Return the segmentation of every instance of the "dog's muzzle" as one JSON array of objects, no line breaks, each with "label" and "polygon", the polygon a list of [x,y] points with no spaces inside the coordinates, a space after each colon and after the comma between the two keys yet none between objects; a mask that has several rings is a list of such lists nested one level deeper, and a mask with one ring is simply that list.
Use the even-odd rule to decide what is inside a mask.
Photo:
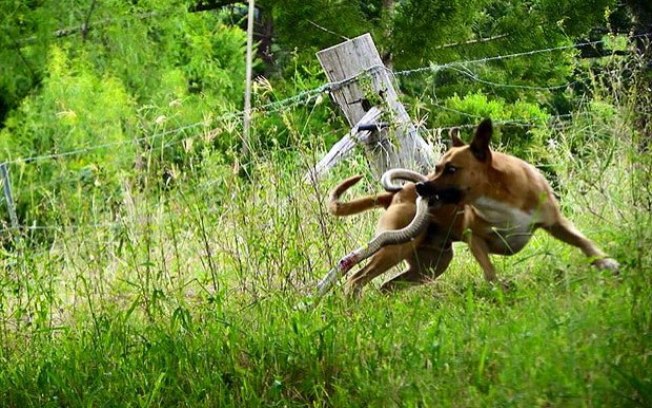
[{"label": "dog's muzzle", "polygon": [[429,182],[420,182],[416,184],[416,190],[418,195],[429,200],[429,205],[432,206],[446,204],[457,204],[462,201],[464,195],[462,190],[456,187],[452,187],[438,188],[434,186]]}]

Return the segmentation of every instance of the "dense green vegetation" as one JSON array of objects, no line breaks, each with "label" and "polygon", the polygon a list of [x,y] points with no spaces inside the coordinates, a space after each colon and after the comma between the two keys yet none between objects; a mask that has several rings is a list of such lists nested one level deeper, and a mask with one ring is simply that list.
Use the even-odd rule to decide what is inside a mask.
[{"label": "dense green vegetation", "polygon": [[[0,406],[652,406],[652,157],[650,153],[650,54],[645,38],[628,39],[627,33],[643,34],[651,21],[648,3],[604,1],[337,1],[259,0],[257,31],[259,46],[250,155],[242,156],[242,111],[246,5],[226,0],[128,1],[63,0],[56,2],[8,0],[0,5],[0,159],[10,170],[20,228],[11,228],[5,201],[0,202]],[[404,94],[404,103],[430,142],[436,141],[437,127],[468,126],[489,115],[499,124],[494,146],[535,163],[551,177],[567,216],[623,265],[620,276],[594,270],[580,252],[539,233],[521,254],[493,259],[501,276],[514,284],[507,293],[490,287],[464,245],[455,245],[456,258],[438,282],[385,297],[370,286],[361,299],[346,299],[338,288],[312,311],[296,308],[334,261],[372,236],[378,212],[337,220],[325,213],[325,193],[342,178],[363,172],[367,178],[354,194],[379,190],[360,151],[315,186],[301,181],[305,172],[347,129],[344,121],[319,88],[327,82],[313,52],[364,32],[371,32]],[[547,52],[469,64],[450,64],[551,48]],[[577,48],[565,46],[596,40],[601,43]]]}]

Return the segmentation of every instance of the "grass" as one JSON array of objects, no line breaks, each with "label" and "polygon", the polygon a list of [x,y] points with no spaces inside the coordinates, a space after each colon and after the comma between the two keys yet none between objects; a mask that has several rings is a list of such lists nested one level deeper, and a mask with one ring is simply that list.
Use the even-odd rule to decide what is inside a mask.
[{"label": "grass", "polygon": [[[448,271],[435,283],[384,297],[371,286],[360,300],[345,299],[339,288],[311,311],[294,308],[337,259],[372,236],[377,212],[349,219],[334,219],[324,214],[324,193],[342,177],[365,169],[357,162],[317,186],[301,184],[301,160],[275,159],[276,151],[258,160],[245,181],[223,166],[208,167],[172,190],[142,191],[125,187],[123,204],[116,217],[104,213],[82,214],[91,225],[83,227],[64,226],[48,248],[29,246],[25,240],[4,254],[0,290],[0,407],[89,406],[583,406],[652,406],[652,294],[651,215],[645,205],[652,162],[631,143],[632,134],[618,117],[598,130],[610,129],[615,139],[601,139],[595,127],[576,127],[554,135],[561,142],[551,157],[563,191],[564,209],[577,226],[624,265],[620,277],[591,268],[579,250],[564,245],[539,232],[525,250],[512,258],[494,257],[499,273],[514,284],[507,294],[490,288],[464,245],[455,245],[456,256]],[[590,154],[571,153],[579,138]]]}]

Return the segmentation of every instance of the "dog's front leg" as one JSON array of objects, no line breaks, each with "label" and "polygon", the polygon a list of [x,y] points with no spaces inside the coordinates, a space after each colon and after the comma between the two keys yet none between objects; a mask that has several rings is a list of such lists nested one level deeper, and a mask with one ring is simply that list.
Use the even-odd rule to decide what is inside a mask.
[{"label": "dog's front leg", "polygon": [[489,257],[489,249],[485,240],[471,232],[468,234],[467,243],[471,252],[482,268],[483,270],[485,279],[491,284],[497,283],[497,278],[494,267]]},{"label": "dog's front leg", "polygon": [[585,255],[592,259],[592,264],[601,269],[608,269],[615,273],[618,272],[619,266],[618,262],[610,258],[595,245],[592,241],[587,238],[567,219],[559,214],[559,220],[552,225],[543,227],[546,231],[556,238],[562,241],[581,249]]}]

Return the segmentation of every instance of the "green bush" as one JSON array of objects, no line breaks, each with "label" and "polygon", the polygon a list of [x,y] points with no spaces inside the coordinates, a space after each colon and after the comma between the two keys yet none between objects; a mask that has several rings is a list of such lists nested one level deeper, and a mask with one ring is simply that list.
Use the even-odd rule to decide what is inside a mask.
[{"label": "green bush", "polygon": [[[101,205],[115,198],[117,187],[121,178],[133,167],[137,146],[130,142],[138,128],[136,105],[120,80],[110,75],[98,76],[82,58],[69,58],[65,50],[54,46],[50,53],[46,76],[40,92],[25,99],[19,108],[11,114],[0,134],[0,148],[4,157],[15,162],[10,167],[19,217],[22,224],[45,223],[56,220],[60,222],[64,221],[66,212],[71,211],[71,217],[92,205]],[[65,154],[78,149],[80,153],[54,158],[30,159],[35,156]],[[97,197],[97,202],[88,198]]]},{"label": "green bush", "polygon": [[[27,97],[7,117],[0,135],[0,150],[3,160],[10,161],[15,200],[21,224],[36,225],[78,221],[90,206],[113,209],[122,199],[121,180],[130,179],[141,186],[163,184],[182,176],[185,170],[198,167],[207,150],[229,151],[240,144],[240,135],[230,129],[237,118],[229,114],[241,107],[244,82],[244,34],[239,28],[223,25],[221,13],[190,13],[176,5],[169,9],[162,5],[157,18],[148,21],[152,24],[133,24],[134,20],[119,19],[100,30],[91,31],[86,41],[71,36],[71,41],[51,46],[45,60],[40,88]],[[37,160],[27,159],[36,156],[48,156]],[[142,9],[134,8],[132,13],[142,13]],[[154,183],[144,182],[151,177]]]},{"label": "green bush", "polygon": [[531,147],[544,145],[546,132],[541,132],[537,126],[529,126],[529,124],[546,124],[550,116],[543,108],[536,104],[520,100],[510,103],[501,98],[490,98],[485,94],[479,93],[470,93],[462,97],[455,95],[441,103],[433,104],[427,107],[437,113],[432,116],[433,127],[464,125],[476,125],[484,118],[490,118],[496,123],[493,141],[495,145],[501,144],[507,146],[512,153],[519,154],[525,154]]}]

